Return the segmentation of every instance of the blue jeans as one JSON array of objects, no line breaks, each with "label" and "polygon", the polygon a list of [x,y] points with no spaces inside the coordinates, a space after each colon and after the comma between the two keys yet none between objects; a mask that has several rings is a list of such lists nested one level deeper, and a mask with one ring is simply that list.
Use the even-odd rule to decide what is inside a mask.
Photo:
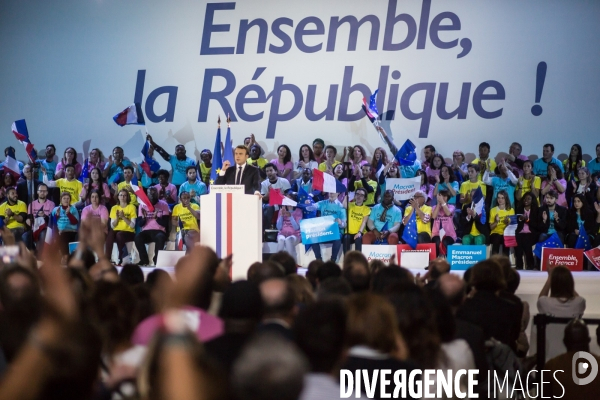
[{"label": "blue jeans", "polygon": [[[338,254],[341,247],[342,243],[340,239],[332,241],[328,242],[324,242],[327,243],[332,243],[332,251],[331,260],[335,262],[337,262]],[[311,246],[315,255],[315,259],[322,260],[322,256],[320,246],[320,244],[324,244],[324,243],[320,243],[318,244],[314,244]]]}]

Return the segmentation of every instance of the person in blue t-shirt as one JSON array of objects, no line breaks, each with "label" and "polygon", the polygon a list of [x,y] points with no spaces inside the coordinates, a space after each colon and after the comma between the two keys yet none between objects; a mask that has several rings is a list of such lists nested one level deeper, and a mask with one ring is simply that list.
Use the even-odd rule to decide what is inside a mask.
[{"label": "person in blue t-shirt", "polygon": [[557,164],[561,171],[564,173],[563,163],[554,157],[553,158],[554,150],[554,144],[545,144],[543,147],[543,154],[542,158],[536,159],[533,163],[533,173],[538,176],[542,177],[546,177],[547,175],[548,164],[552,163]]},{"label": "person in blue t-shirt", "polygon": [[161,147],[155,143],[149,134],[147,138],[156,151],[162,156],[164,160],[170,163],[172,168],[171,177],[172,175],[171,183],[176,186],[177,190],[187,179],[187,167],[196,165],[194,160],[186,156],[186,150],[184,145],[180,144],[175,147],[175,155],[170,155]]},{"label": "person in blue t-shirt", "polygon": [[104,168],[103,175],[109,187],[114,183],[118,184],[124,181],[124,175],[123,168],[132,165],[129,160],[124,159],[124,150],[118,146],[113,149],[112,155],[108,157],[108,161]]},{"label": "person in blue t-shirt", "polygon": [[[46,159],[44,160],[40,160],[40,165],[46,169],[47,173],[48,179],[54,180],[54,175],[58,161],[54,161],[55,153],[56,150],[54,144],[48,144],[45,151]],[[43,181],[43,172],[41,168],[39,168],[39,175],[38,179],[40,182]]]},{"label": "person in blue t-shirt", "polygon": [[191,198],[191,202],[200,205],[200,196],[207,194],[207,187],[205,183],[197,179],[197,172],[195,166],[188,166],[186,171],[187,181],[183,183],[180,187],[178,193],[179,198],[184,191],[190,193]]},{"label": "person in blue t-shirt", "polygon": [[[343,231],[346,225],[346,211],[343,205],[338,201],[338,193],[329,193],[329,197],[328,200],[319,201],[315,205],[321,216],[326,216],[330,215],[334,217],[340,230],[340,238],[342,237]],[[341,239],[330,241],[324,243],[332,243],[332,251],[331,260],[335,262],[337,261],[339,251],[342,244]],[[320,244],[314,244],[312,247],[316,259],[322,260]]]}]

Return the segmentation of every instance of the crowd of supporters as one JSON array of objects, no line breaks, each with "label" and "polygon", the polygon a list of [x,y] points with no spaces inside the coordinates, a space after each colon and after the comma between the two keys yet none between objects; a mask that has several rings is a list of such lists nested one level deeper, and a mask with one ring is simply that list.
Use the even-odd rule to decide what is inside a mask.
[{"label": "crowd of supporters", "polygon": [[[511,143],[508,152],[492,157],[490,145],[484,142],[479,145],[477,158],[467,162],[464,151],[456,150],[449,159],[438,153],[433,145],[424,146],[422,158],[406,164],[397,158],[398,148],[382,127],[378,127],[387,147],[376,147],[371,159],[362,145],[344,147],[341,156],[335,147],[318,138],[298,149],[297,155],[285,143],[279,146],[273,159],[268,160],[253,134],[244,140],[249,156],[247,163],[258,168],[263,179],[259,189],[263,204],[263,230],[275,231],[279,250],[285,249],[293,256],[300,239],[300,219],[333,214],[338,222],[342,239],[333,242],[332,260],[337,261],[341,248],[346,253],[352,246],[360,252],[362,244],[401,243],[403,231],[412,214],[416,214],[418,243],[435,243],[439,255],[440,244],[490,244],[493,254],[510,254],[502,236],[511,216],[517,216],[516,245],[514,251],[517,269],[539,269],[539,263],[532,251],[532,246],[547,239],[555,233],[565,246],[574,247],[584,228],[592,246],[600,245],[600,188],[597,183],[600,172],[600,143],[595,150],[596,157],[586,162],[581,145],[574,144],[563,161],[556,159],[553,144],[543,144],[541,157],[524,157],[520,143]],[[119,266],[124,257],[126,242],[135,242],[138,249],[153,241],[158,250],[163,249],[172,230],[177,230],[188,249],[199,240],[199,220],[201,216],[201,197],[209,192],[211,170],[221,166],[212,166],[212,151],[202,150],[199,161],[188,157],[184,145],[177,145],[171,155],[147,136],[150,143],[149,158],[156,152],[171,166],[171,171],[160,169],[153,172],[127,159],[122,148],[116,146],[107,158],[100,149],[92,149],[82,165],[75,149],[68,146],[59,162],[54,145],[48,145],[39,163],[19,164],[20,171],[16,173],[5,168],[0,184],[0,220],[11,230],[18,241],[24,240],[29,249],[39,251],[43,246],[50,219],[57,220],[53,227],[66,243],[76,241],[81,221],[91,218],[101,219],[107,234],[106,250],[110,255],[114,242],[118,245],[118,254],[113,261]],[[420,188],[411,200],[399,201],[385,184],[389,178],[411,178],[421,176]],[[315,189],[312,172],[317,170],[332,175],[343,184],[339,193],[326,193]],[[269,205],[270,190],[278,190],[293,200],[314,203],[313,208]],[[475,213],[472,196],[479,188],[485,197],[485,215]],[[148,194],[152,207],[139,202],[134,190],[138,186]],[[143,266],[151,263],[143,248],[139,261]],[[63,263],[68,253],[68,245],[62,245]],[[315,256],[320,260],[321,252],[314,246]]]}]

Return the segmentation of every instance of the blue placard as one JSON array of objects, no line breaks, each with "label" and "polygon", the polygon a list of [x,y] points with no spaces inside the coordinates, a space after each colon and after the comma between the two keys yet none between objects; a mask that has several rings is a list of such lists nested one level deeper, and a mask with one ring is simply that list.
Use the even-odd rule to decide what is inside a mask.
[{"label": "blue placard", "polygon": [[313,244],[327,242],[340,239],[340,230],[338,224],[333,216],[324,216],[320,217],[307,219],[302,219],[300,222],[300,227],[302,242],[304,244]]},{"label": "blue placard", "polygon": [[447,259],[450,264],[452,270],[466,270],[478,262],[487,259],[487,247],[484,245],[452,245],[447,247]]}]

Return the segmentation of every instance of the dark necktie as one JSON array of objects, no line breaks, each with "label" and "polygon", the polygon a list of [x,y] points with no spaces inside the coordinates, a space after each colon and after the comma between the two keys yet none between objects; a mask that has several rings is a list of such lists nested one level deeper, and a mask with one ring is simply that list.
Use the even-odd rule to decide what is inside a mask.
[{"label": "dark necktie", "polygon": [[235,184],[238,185],[242,184],[241,183],[242,171],[242,166],[239,166],[238,169],[238,173],[237,175]]}]

